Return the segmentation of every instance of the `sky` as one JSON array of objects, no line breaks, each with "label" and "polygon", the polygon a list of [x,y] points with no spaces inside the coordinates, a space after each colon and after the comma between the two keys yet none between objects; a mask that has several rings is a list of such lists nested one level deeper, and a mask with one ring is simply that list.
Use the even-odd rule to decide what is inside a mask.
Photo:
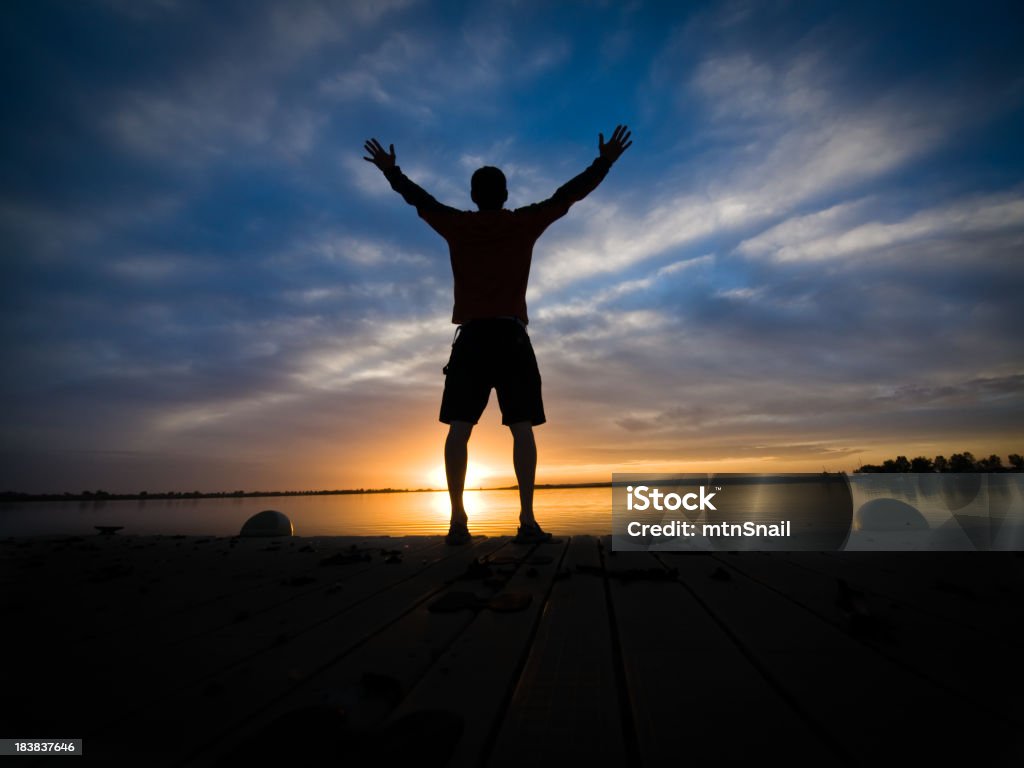
[{"label": "sky", "polygon": [[[479,165],[498,165],[509,179],[509,208],[542,200],[597,157],[598,134],[628,123],[635,141],[596,190],[547,230],[535,248],[529,293],[530,331],[542,373],[548,423],[537,429],[540,482],[607,481],[613,472],[849,470],[897,455],[1023,453],[1024,377],[1024,147],[1024,13],[1016,3],[550,2],[383,0],[200,3],[177,0],[84,0],[8,4],[0,30],[0,78],[5,96],[0,132],[1,403],[0,490],[38,492],[443,487],[440,397],[452,336],[452,280],[446,245],[362,158],[366,138],[392,143],[405,173],[446,204],[470,210],[469,176]],[[469,486],[511,484],[511,440],[493,398],[471,440]]]}]

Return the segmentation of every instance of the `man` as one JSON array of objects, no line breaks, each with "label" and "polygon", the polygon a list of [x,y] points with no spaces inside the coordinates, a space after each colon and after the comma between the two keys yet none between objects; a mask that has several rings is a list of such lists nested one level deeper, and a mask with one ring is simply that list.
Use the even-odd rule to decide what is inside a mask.
[{"label": "man", "polygon": [[548,200],[511,211],[503,208],[508,196],[505,177],[499,169],[488,166],[478,169],[471,178],[471,197],[479,211],[462,211],[442,204],[406,177],[396,163],[394,144],[386,152],[376,138],[365,142],[366,159],[381,170],[391,185],[448,244],[454,280],[453,323],[459,325],[448,364],[439,420],[450,426],[444,449],[446,473],[452,511],[447,543],[462,544],[471,540],[463,499],[470,433],[485,408],[492,388],[496,390],[503,422],[513,434],[513,459],[521,506],[516,542],[531,543],[551,538],[537,523],[532,506],[537,457],[533,427],[545,422],[539,370],[526,328],[528,321],[525,297],[534,244],[547,227],[598,186],[612,165],[631,144],[629,129],[619,124],[607,144],[599,133],[599,155],[587,169],[561,187]]}]

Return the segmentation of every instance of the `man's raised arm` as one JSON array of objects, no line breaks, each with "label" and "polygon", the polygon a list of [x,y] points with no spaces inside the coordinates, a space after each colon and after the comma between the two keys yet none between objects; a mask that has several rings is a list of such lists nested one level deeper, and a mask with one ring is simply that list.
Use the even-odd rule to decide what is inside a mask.
[{"label": "man's raised arm", "polygon": [[607,144],[604,140],[603,133],[599,133],[599,155],[589,167],[558,189],[549,199],[537,205],[549,207],[558,212],[556,218],[564,214],[572,204],[583,199],[599,185],[613,164],[632,143],[630,130],[625,125],[618,125]]},{"label": "man's raised arm", "polygon": [[420,214],[441,211],[457,211],[442,204],[403,174],[401,168],[396,163],[396,156],[393,143],[387,152],[376,138],[365,141],[364,148],[370,156],[364,156],[364,160],[371,162],[380,169],[395,191],[399,193],[407,203],[415,207]]}]

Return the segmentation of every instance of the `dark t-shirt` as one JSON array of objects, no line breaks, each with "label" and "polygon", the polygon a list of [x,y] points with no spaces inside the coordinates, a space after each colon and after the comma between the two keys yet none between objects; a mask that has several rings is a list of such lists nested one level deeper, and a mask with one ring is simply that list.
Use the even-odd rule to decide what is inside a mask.
[{"label": "dark t-shirt", "polygon": [[550,224],[567,213],[572,204],[584,198],[603,180],[611,164],[600,156],[583,172],[561,187],[546,201],[513,210],[479,211],[463,211],[441,204],[404,175],[397,166],[384,172],[392,187],[410,204],[415,206],[419,215],[448,242],[454,281],[454,303],[452,323],[461,324],[473,319],[506,316],[514,316],[526,323],[528,319],[525,299],[534,243]]}]

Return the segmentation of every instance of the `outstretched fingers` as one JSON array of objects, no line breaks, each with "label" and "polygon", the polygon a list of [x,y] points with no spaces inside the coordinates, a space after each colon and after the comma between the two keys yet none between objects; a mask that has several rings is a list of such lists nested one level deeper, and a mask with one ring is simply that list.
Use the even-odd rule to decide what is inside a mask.
[{"label": "outstretched fingers", "polygon": [[608,142],[605,142],[603,133],[599,133],[599,148],[601,156],[613,162],[627,149],[632,145],[631,137],[631,133],[627,126],[619,124],[615,128]]},{"label": "outstretched fingers", "polygon": [[362,159],[377,165],[382,171],[395,165],[396,158],[394,144],[390,144],[389,151],[385,151],[382,145],[376,138],[368,139],[364,144],[364,150],[369,154]]},{"label": "outstretched fingers", "polygon": [[369,157],[364,157],[364,159],[373,162],[377,156],[384,153],[383,147],[376,138],[365,141],[364,146],[364,150],[368,153]]}]

